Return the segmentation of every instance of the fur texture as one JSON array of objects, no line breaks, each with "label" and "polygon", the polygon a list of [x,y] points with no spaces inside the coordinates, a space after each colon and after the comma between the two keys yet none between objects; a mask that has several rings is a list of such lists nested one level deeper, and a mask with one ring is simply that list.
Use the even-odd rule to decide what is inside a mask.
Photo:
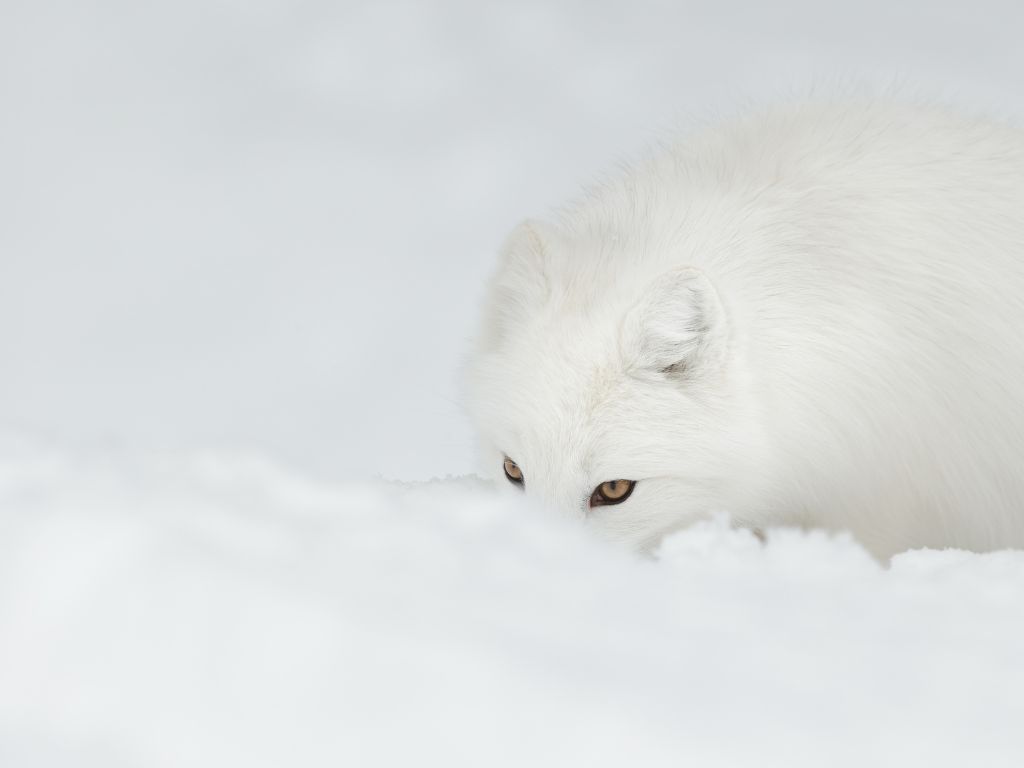
[{"label": "fur texture", "polygon": [[[960,117],[941,109],[883,104],[788,106],[738,119],[667,148],[562,212],[556,223],[526,222],[509,238],[490,291],[479,343],[469,369],[470,406],[483,440],[486,472],[501,479],[505,453],[521,466],[526,493],[637,548],[650,548],[667,532],[721,510],[751,528],[785,524],[849,530],[880,558],[911,547],[957,547],[978,550],[1024,546],[1024,133],[1010,127]],[[639,483],[624,504],[588,509],[587,500],[598,483],[622,477]]]}]

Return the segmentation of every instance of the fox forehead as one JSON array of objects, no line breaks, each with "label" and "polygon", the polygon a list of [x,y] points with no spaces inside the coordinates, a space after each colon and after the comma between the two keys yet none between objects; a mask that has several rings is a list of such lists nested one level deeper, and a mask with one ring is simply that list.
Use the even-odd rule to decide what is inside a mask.
[{"label": "fox forehead", "polygon": [[679,394],[672,388],[635,378],[614,353],[596,361],[579,352],[560,355],[558,343],[544,353],[520,346],[494,353],[487,372],[484,391],[480,392],[484,412],[476,415],[493,447],[520,464],[534,488],[541,475],[545,482],[587,485],[618,478],[633,479],[671,471],[661,460],[665,454],[659,430],[650,430],[650,415],[668,410],[663,399]]},{"label": "fox forehead", "polygon": [[485,392],[480,392],[491,412],[491,432],[511,445],[558,445],[561,449],[593,443],[616,401],[621,401],[624,374],[621,363],[605,348],[596,356],[582,342],[574,343],[574,336],[555,338],[550,333],[541,338],[524,338],[492,353],[489,362],[483,367]]}]

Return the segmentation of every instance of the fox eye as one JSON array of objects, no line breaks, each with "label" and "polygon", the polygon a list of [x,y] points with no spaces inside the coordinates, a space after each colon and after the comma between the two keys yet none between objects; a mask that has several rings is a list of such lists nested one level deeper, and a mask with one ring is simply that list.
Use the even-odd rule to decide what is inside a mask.
[{"label": "fox eye", "polygon": [[504,459],[503,467],[506,478],[512,483],[520,486],[524,485],[524,476],[522,471],[516,463],[506,456]]},{"label": "fox eye", "polygon": [[625,501],[631,494],[636,484],[636,481],[621,479],[603,482],[592,493],[589,503],[590,507],[619,504]]}]

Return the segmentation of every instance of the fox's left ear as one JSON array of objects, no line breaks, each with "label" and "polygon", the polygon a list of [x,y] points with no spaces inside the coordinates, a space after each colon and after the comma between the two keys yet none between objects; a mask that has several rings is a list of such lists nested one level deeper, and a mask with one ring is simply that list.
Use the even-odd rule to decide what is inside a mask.
[{"label": "fox's left ear", "polygon": [[704,372],[717,368],[724,360],[728,338],[728,324],[716,291],[703,273],[693,267],[683,267],[660,275],[645,290],[640,300],[633,306],[624,319],[621,336],[622,350],[628,366],[636,369],[664,375],[677,380],[688,380]]},{"label": "fox's left ear", "polygon": [[520,224],[507,239],[502,251],[498,269],[490,284],[490,298],[485,315],[484,332],[481,342],[485,349],[494,349],[506,338],[516,334],[522,326],[541,310],[551,293],[548,269],[551,247],[557,238],[554,228],[542,222],[529,220]]}]

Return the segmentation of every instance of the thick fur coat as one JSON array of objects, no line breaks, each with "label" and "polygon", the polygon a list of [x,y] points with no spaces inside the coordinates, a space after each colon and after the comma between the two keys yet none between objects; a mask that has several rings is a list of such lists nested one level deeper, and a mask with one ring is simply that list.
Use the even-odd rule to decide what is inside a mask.
[{"label": "thick fur coat", "polygon": [[[470,408],[481,433],[486,469],[503,483],[636,548],[649,549],[666,533],[721,510],[746,526],[800,525],[849,530],[881,559],[913,546],[982,549],[1024,546],[1024,131],[932,108],[886,104],[802,105],[766,110],[691,136],[596,189],[549,222],[526,222],[511,235],[492,283],[480,338],[469,368]],[[587,503],[597,485],[618,478],[637,481],[630,497],[620,504],[592,507]],[[521,485],[501,478],[506,455],[522,471]]]}]

